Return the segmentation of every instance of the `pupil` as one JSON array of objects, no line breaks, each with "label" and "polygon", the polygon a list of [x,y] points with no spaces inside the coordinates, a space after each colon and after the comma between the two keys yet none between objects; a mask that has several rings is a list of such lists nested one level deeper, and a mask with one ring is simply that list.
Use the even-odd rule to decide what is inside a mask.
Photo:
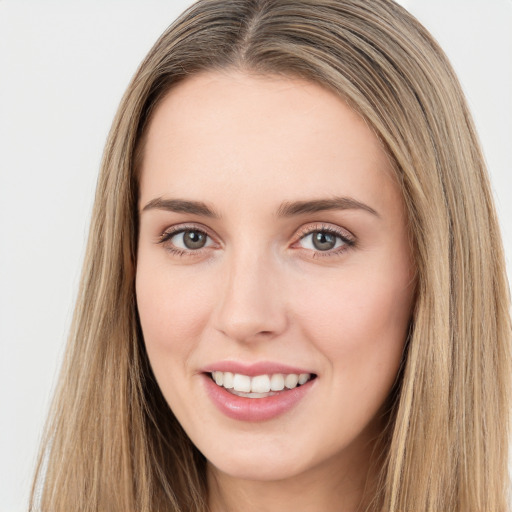
[{"label": "pupil", "polygon": [[324,232],[315,232],[313,235],[313,244],[316,249],[323,251],[331,249],[335,246],[336,242],[336,237],[332,234]]},{"label": "pupil", "polygon": [[184,234],[184,245],[189,249],[197,249],[202,248],[205,244],[206,240],[206,236],[202,233],[197,231],[186,231]]}]

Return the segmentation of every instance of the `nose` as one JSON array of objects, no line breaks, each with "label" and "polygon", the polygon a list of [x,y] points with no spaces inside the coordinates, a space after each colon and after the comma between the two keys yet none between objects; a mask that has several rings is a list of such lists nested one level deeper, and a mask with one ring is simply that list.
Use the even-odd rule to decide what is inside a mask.
[{"label": "nose", "polygon": [[220,277],[223,282],[221,288],[222,292],[214,314],[214,322],[216,329],[231,339],[241,342],[250,342],[266,339],[272,339],[284,332],[287,326],[286,296],[281,273],[276,262],[271,257],[249,252],[244,255],[233,255],[224,262],[224,271]]}]

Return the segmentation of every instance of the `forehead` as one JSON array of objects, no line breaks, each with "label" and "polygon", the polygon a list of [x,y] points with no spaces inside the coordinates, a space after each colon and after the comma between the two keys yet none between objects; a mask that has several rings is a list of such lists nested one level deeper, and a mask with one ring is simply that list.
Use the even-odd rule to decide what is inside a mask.
[{"label": "forehead", "polygon": [[250,75],[239,72],[228,71],[197,74],[180,83],[165,96],[155,111],[147,130],[141,168],[141,201],[168,194],[202,200],[219,199],[219,194],[237,200],[259,198],[260,202],[308,199],[314,196],[324,197],[335,194],[358,193],[361,200],[397,199],[397,188],[391,163],[379,140],[365,121],[334,93],[318,84],[295,78]]}]

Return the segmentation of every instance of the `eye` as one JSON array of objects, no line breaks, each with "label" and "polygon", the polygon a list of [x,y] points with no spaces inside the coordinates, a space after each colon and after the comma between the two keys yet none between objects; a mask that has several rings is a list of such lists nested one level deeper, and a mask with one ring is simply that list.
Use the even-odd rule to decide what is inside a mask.
[{"label": "eye", "polygon": [[206,245],[208,240],[208,236],[203,232],[196,230],[187,230],[173,236],[171,239],[174,240],[173,243],[178,247],[186,249],[194,250],[202,248]]},{"label": "eye", "polygon": [[320,253],[325,253],[324,255],[338,254],[355,245],[355,239],[347,232],[338,228],[322,226],[316,227],[307,227],[299,233],[300,239],[295,244],[301,248]]},{"label": "eye", "polygon": [[159,242],[165,245],[172,252],[183,254],[192,251],[199,251],[199,250],[213,245],[213,241],[209,235],[203,230],[196,228],[180,228],[167,231],[160,238]]},{"label": "eye", "polygon": [[315,231],[301,239],[302,241],[303,247],[307,248],[321,251],[325,251],[333,249],[342,245],[343,243],[340,237],[333,234],[329,232],[321,231]]}]

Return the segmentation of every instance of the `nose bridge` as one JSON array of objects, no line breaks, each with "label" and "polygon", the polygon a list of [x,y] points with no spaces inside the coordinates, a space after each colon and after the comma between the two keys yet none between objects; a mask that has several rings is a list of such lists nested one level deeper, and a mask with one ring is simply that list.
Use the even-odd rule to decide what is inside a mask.
[{"label": "nose bridge", "polygon": [[277,262],[270,251],[258,250],[248,246],[244,248],[232,249],[224,260],[222,295],[219,300],[216,318],[217,328],[230,338],[240,341],[248,341],[262,336],[273,337],[282,332],[286,326],[286,314]]}]

